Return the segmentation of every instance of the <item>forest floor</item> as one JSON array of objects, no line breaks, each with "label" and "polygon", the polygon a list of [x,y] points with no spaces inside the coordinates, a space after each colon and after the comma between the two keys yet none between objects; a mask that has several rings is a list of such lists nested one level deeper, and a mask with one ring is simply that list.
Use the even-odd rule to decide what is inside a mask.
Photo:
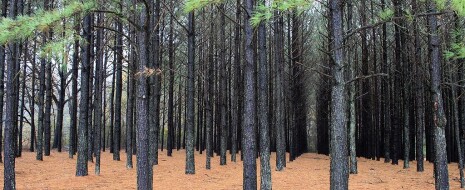
[{"label": "forest floor", "polygon": [[[126,156],[123,150],[121,154],[121,161],[113,161],[110,152],[102,152],[101,173],[98,177],[94,173],[94,164],[89,162],[89,176],[83,177],[75,177],[76,157],[69,160],[67,152],[59,153],[54,151],[50,156],[44,157],[44,161],[35,161],[35,153],[24,152],[22,157],[16,159],[16,173],[17,189],[136,189],[136,169],[127,169],[125,164]],[[173,157],[166,157],[166,150],[159,155],[159,165],[154,167],[154,189],[242,189],[242,162],[228,162],[226,166],[219,166],[219,157],[212,158],[212,170],[205,170],[205,154],[200,155],[197,151],[195,156],[196,166],[196,175],[184,175],[185,161],[185,152],[173,150]],[[411,162],[411,169],[402,169],[402,161],[397,165],[386,164],[382,161],[376,161],[359,158],[359,174],[350,176],[350,189],[434,189],[433,164],[425,161],[425,172],[416,173],[416,162]],[[329,157],[323,155],[309,154],[303,155],[292,162],[288,162],[284,171],[279,172],[275,171],[275,154],[271,156],[273,189],[329,189]],[[449,164],[451,189],[458,189],[460,185],[457,164]],[[3,166],[0,166],[0,186],[3,186]],[[135,164],[135,156],[133,158]]]}]

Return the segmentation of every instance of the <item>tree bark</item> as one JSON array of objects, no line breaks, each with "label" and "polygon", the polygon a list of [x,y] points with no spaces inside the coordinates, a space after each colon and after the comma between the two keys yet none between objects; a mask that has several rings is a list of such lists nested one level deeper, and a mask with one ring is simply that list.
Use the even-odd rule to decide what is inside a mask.
[{"label": "tree bark", "polygon": [[85,15],[83,23],[83,39],[85,39],[87,43],[81,47],[81,92],[79,110],[80,112],[79,117],[78,140],[78,144],[77,148],[78,154],[76,176],[84,176],[88,175],[88,164],[87,160],[88,152],[88,133],[87,135],[88,127],[88,110],[89,102],[88,98],[89,84],[89,77],[91,49],[91,35],[92,31],[91,28],[92,24],[91,20],[91,15]]},{"label": "tree bark", "polygon": [[[5,129],[4,150],[4,189],[16,189],[15,172],[15,166],[14,133],[14,118],[17,117],[17,113],[14,112],[15,96],[13,90],[6,90],[6,97],[5,124],[4,131]],[[14,89],[14,84],[16,73],[15,71],[16,63],[12,57],[13,54],[11,54],[6,62],[7,68],[6,85],[7,89]],[[17,1],[13,1],[10,5],[9,10],[9,18],[13,20],[16,16],[14,9],[17,5]],[[3,13],[6,15],[6,2],[2,2]],[[7,45],[7,49],[13,49],[15,45],[14,43],[10,43]]]},{"label": "tree bark", "polygon": [[[72,72],[72,88],[71,113],[71,117],[69,139],[69,158],[73,158],[73,157],[77,150],[77,126],[78,120],[77,122],[78,110],[78,80],[77,82],[78,77],[79,53],[79,40],[75,40],[74,45],[73,59]],[[78,23],[75,28],[76,32],[80,32],[80,28]],[[75,17],[76,19],[79,17]]]},{"label": "tree bark", "polygon": [[[258,35],[259,57],[258,55],[259,63],[259,73],[258,77],[259,83],[259,97],[258,106],[260,138],[260,179],[261,177],[260,189],[265,190],[271,190],[272,188],[271,172],[270,161],[270,138],[269,134],[268,111],[268,76],[266,44],[266,27],[264,22],[261,22],[258,27]],[[260,1],[260,5],[264,5],[264,1]]]},{"label": "tree bark", "polygon": [[[99,28],[97,30],[96,48],[97,46],[98,51],[97,51],[95,71],[94,102],[95,107],[94,112],[94,123],[95,137],[94,141],[95,145],[95,154],[96,158],[95,163],[95,174],[98,175],[100,174],[100,155],[101,147],[100,143],[101,135],[102,117],[103,113],[102,106],[102,96],[104,76],[103,63],[104,62],[103,57],[104,46],[103,48],[104,41],[103,40],[104,36],[103,29]],[[103,13],[99,13],[97,17],[97,23],[99,26],[103,25],[104,15]]]},{"label": "tree bark", "polygon": [[243,133],[243,142],[242,146],[243,158],[243,190],[257,189],[256,154],[256,126],[255,122],[256,110],[255,93],[256,95],[254,72],[255,64],[254,51],[252,46],[253,36],[253,29],[251,23],[251,17],[253,10],[254,0],[245,0],[244,28],[245,40],[245,59],[244,82],[245,91],[244,98]]},{"label": "tree bark", "polygon": [[[221,133],[220,142],[220,165],[226,165],[227,142],[228,132],[229,131],[226,118],[227,118],[226,108],[227,106],[227,101],[226,90],[227,86],[226,81],[226,71],[227,67],[226,58],[226,48],[225,44],[226,42],[225,29],[226,25],[225,20],[225,14],[221,14],[220,18],[220,22],[219,51],[219,62],[220,82],[219,80],[220,87],[219,92],[220,90],[219,96],[220,108],[220,129]],[[221,13],[225,13],[225,5],[221,4],[219,8]]]},{"label": "tree bark", "polygon": [[274,41],[275,49],[275,57],[276,79],[275,87],[276,93],[276,109],[275,113],[276,121],[276,170],[279,171],[283,170],[286,165],[286,146],[285,123],[285,113],[284,80],[284,68],[285,64],[284,59],[284,32],[283,13],[276,11],[274,24],[275,28],[275,43]]},{"label": "tree bark", "polygon": [[186,174],[195,174],[194,148],[194,119],[195,115],[194,100],[195,94],[194,96],[195,75],[194,77],[195,53],[195,40],[194,17],[194,12],[190,12],[188,15],[188,64],[187,93],[187,108],[186,118],[187,122],[185,134],[186,134]]},{"label": "tree bark", "polygon": [[330,188],[334,190],[341,189],[348,189],[349,168],[348,168],[347,141],[346,116],[345,105],[346,105],[344,72],[345,68],[344,58],[343,33],[342,25],[343,19],[343,2],[339,0],[330,1],[330,17],[333,43],[331,47],[332,51],[332,56],[334,63],[332,67],[332,74],[335,83],[332,89],[331,96],[332,99],[331,104],[331,117],[330,124],[331,130],[330,141],[331,145],[330,152],[331,159],[330,160]]},{"label": "tree bark", "polygon": [[[440,85],[441,83],[441,65],[440,50],[441,42],[438,33],[438,21],[437,15],[428,15],[428,27],[430,36],[429,39],[430,49],[431,73],[431,85],[433,108],[434,130],[434,151],[435,155],[434,162],[434,167],[435,185],[436,189],[449,189],[449,179],[447,161],[446,144],[445,133],[446,117],[444,111],[442,94]],[[428,0],[428,8],[430,12],[436,12],[436,5],[432,0]]]},{"label": "tree bark", "polygon": [[148,11],[148,7],[144,5],[142,0],[139,0],[137,5],[139,10],[137,18],[139,26],[137,30],[137,43],[139,50],[139,63],[136,76],[137,77],[138,85],[136,91],[136,101],[137,143],[137,185],[138,189],[150,189],[152,186],[151,181],[149,178],[150,171],[152,167],[149,162],[149,144],[148,107],[147,103],[148,97],[146,70],[148,66],[148,52],[147,47],[148,35],[146,32],[147,26],[146,24],[149,18]]},{"label": "tree bark", "polygon": [[[117,44],[116,45],[116,67],[115,90],[115,99],[114,106],[115,104],[114,117],[113,142],[113,160],[120,161],[121,127],[121,121],[122,117],[121,113],[122,93],[122,70],[123,50],[123,42],[122,38],[123,30],[123,26],[120,19],[118,19],[116,24],[118,32],[117,31],[116,40]],[[122,7],[119,8],[122,9]]]}]

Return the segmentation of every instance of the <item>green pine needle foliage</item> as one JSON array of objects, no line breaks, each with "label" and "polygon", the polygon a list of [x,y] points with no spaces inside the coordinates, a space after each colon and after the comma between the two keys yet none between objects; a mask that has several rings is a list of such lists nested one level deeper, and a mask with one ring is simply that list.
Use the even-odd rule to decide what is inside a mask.
[{"label": "green pine needle foliage", "polygon": [[255,11],[251,19],[252,25],[256,27],[257,26],[263,21],[269,21],[272,17],[274,11],[287,11],[296,10],[298,14],[302,13],[302,12],[311,8],[314,2],[313,0],[273,0],[270,5],[261,4],[257,6]]},{"label": "green pine needle foliage", "polygon": [[0,33],[0,44],[5,44],[14,41],[23,40],[33,35],[37,32],[45,32],[53,28],[58,28],[57,25],[61,25],[61,21],[66,18],[79,14],[83,14],[88,12],[94,8],[97,4],[92,0],[83,2],[76,1],[70,2],[70,4],[62,8],[50,11],[46,11],[40,10],[32,15],[23,15],[19,16],[15,19],[8,18],[4,18],[0,20],[0,31],[4,31]]},{"label": "green pine needle foliage", "polygon": [[222,3],[225,0],[187,0],[184,6],[184,12],[187,13],[197,10],[199,10],[209,5],[214,4]]}]

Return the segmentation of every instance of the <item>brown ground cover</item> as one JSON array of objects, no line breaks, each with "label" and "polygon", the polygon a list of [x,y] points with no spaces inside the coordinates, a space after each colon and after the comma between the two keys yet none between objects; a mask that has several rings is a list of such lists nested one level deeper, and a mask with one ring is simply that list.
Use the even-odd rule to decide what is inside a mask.
[{"label": "brown ground cover", "polygon": [[[16,176],[18,189],[136,189],[136,169],[125,169],[125,155],[122,150],[121,161],[113,161],[110,153],[106,152],[102,153],[101,176],[94,175],[94,164],[89,164],[89,176],[83,177],[75,177],[76,159],[69,159],[67,153],[52,152],[52,156],[44,157],[44,161],[35,161],[35,153],[25,152],[21,158],[16,159]],[[184,175],[185,161],[185,151],[173,151],[173,157],[167,157],[165,152],[160,152],[159,165],[154,167],[154,189],[161,189],[242,189],[242,162],[233,163],[228,161],[227,166],[219,166],[219,157],[212,158],[212,170],[205,170],[205,154],[201,155],[196,152],[196,175]],[[350,176],[350,189],[434,189],[433,167],[432,163],[425,162],[425,173],[416,173],[416,162],[411,162],[411,169],[403,169],[402,164],[395,166],[383,162],[364,159],[359,159],[359,174]],[[295,161],[287,163],[286,169],[281,172],[274,171],[275,158],[273,153],[271,158],[272,168],[272,177],[273,189],[329,189],[329,157],[315,154],[304,154]],[[456,189],[460,187],[458,176],[457,164],[449,164],[451,189]],[[3,186],[3,166],[0,166],[0,186]]]}]

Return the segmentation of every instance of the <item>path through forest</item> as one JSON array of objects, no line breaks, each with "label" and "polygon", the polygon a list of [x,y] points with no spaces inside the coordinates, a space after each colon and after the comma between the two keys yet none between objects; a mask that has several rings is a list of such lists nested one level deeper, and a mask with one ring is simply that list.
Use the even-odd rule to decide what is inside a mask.
[{"label": "path through forest", "polygon": [[[35,160],[35,153],[23,152],[23,156],[16,159],[17,189],[24,189],[136,189],[136,169],[126,169],[124,155],[121,161],[113,161],[110,153],[106,152],[102,153],[101,176],[95,176],[93,163],[89,163],[89,177],[75,177],[76,159],[68,159],[68,153],[52,152],[51,157],[45,157],[43,162]],[[185,152],[173,150],[173,157],[166,157],[166,150],[159,156],[159,165],[154,167],[154,189],[242,189],[242,162],[234,163],[228,161],[227,166],[219,166],[219,157],[212,158],[212,171],[205,170],[205,154],[201,155],[196,152],[196,175],[185,175]],[[382,161],[375,161],[359,158],[359,174],[350,176],[349,185],[350,189],[434,189],[433,167],[432,163],[426,163],[424,173],[416,173],[416,162],[411,163],[412,168],[406,170],[402,169],[402,165],[393,166]],[[273,189],[329,189],[329,157],[315,154],[304,154],[293,162],[289,163],[283,172],[274,172],[275,158],[274,152],[271,156]],[[458,171],[456,163],[449,165],[451,189],[458,189],[460,185],[458,179]],[[0,184],[3,184],[3,167],[0,167]]]}]

